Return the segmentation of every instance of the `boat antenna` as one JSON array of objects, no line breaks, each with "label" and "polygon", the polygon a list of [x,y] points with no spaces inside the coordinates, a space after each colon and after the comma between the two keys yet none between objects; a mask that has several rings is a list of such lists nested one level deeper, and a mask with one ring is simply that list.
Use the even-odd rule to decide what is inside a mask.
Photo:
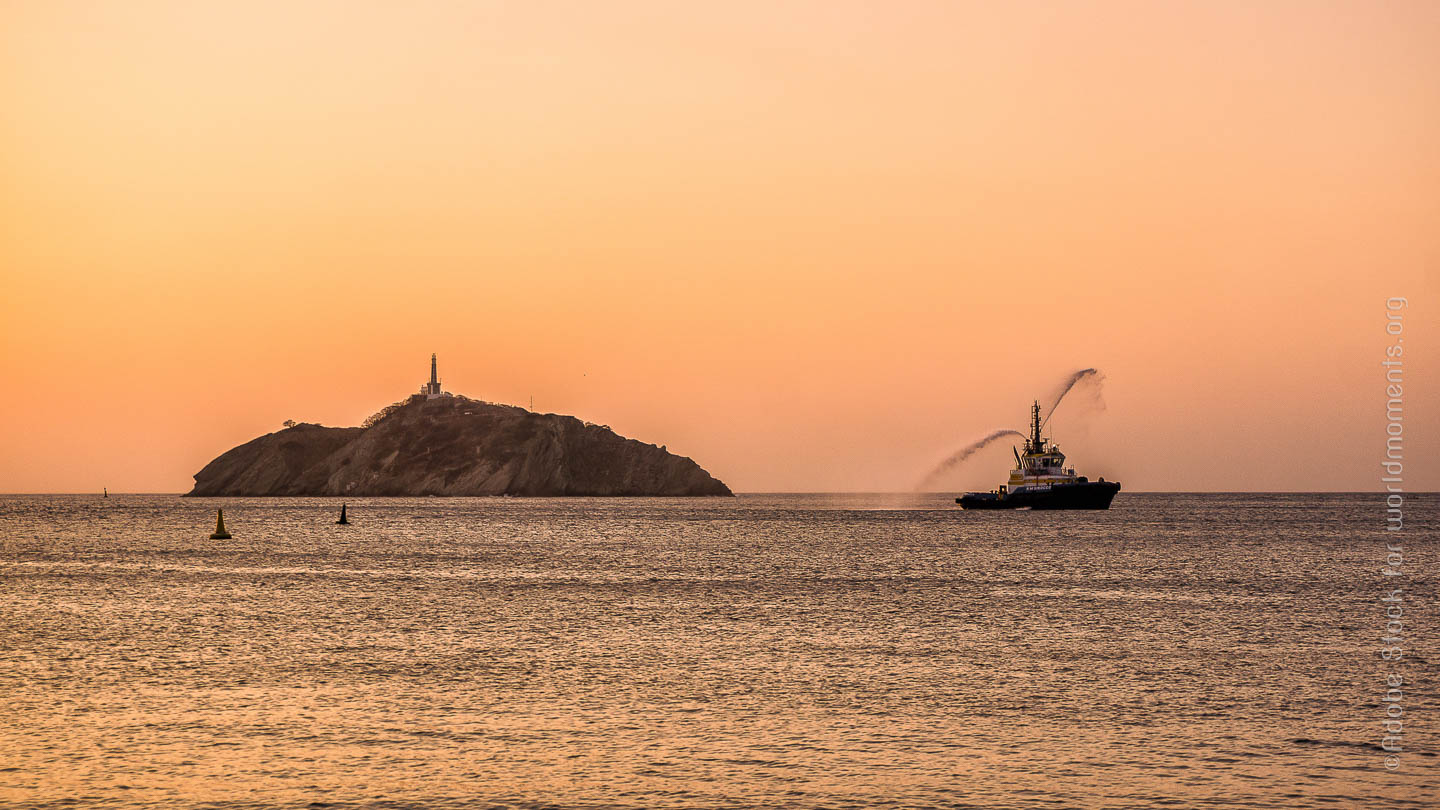
[{"label": "boat antenna", "polygon": [[[1047,425],[1050,419],[1058,408],[1059,401],[1057,401],[1047,414],[1041,424],[1042,428]],[[1038,409],[1038,402],[1037,407]]]}]

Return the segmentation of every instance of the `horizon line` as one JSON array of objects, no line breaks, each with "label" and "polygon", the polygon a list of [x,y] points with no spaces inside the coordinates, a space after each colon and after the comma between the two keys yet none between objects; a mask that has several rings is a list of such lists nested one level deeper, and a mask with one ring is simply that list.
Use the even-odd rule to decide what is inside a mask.
[{"label": "horizon line", "polygon": [[[196,498],[236,499],[245,498],[257,499],[328,498],[372,499],[377,498],[453,498],[596,499],[655,498],[697,500],[720,496],[601,496],[547,495],[541,496],[501,494],[497,495],[281,495],[255,496],[192,496]],[[1269,494],[1286,495],[1389,494],[1422,495],[1440,494],[1440,490],[1413,490],[1396,493],[1378,490],[1123,490],[1117,494],[1174,495],[1219,495],[1224,494],[1247,495]],[[735,490],[732,496],[785,495],[895,495],[914,496],[963,494],[972,490],[934,491],[917,492],[905,490],[761,490],[749,491]],[[41,491],[37,492],[0,492],[0,497],[33,496],[93,496],[104,500],[105,495],[94,495],[93,491]],[[188,497],[185,492],[127,492],[117,491],[114,495]]]}]

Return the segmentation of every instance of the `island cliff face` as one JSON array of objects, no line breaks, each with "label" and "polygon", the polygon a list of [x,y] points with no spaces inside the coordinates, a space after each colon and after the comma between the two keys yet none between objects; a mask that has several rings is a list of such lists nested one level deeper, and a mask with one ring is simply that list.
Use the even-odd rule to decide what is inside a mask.
[{"label": "island cliff face", "polygon": [[589,424],[569,416],[534,413],[518,407],[498,405],[452,395],[431,399],[418,395],[383,411],[368,427],[330,428],[306,423],[258,438],[222,454],[194,476],[196,484],[189,496],[470,496],[493,495],[555,496],[672,496],[731,495],[729,488],[692,461],[655,446],[619,436],[606,427]]}]

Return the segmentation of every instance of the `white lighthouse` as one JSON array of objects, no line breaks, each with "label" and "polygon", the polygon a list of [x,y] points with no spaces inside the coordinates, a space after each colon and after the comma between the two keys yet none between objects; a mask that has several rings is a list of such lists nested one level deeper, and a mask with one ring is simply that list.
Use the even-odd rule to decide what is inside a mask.
[{"label": "white lighthouse", "polygon": [[424,395],[427,400],[449,395],[444,392],[438,379],[436,354],[432,353],[430,378],[429,382],[421,386],[420,393]]}]

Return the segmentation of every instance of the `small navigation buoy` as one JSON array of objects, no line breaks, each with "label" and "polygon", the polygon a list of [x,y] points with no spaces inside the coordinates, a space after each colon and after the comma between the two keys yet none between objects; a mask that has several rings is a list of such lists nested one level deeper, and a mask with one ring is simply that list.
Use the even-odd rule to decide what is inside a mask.
[{"label": "small navigation buoy", "polygon": [[346,505],[342,502],[342,508],[339,519],[336,521],[337,525],[350,525],[346,515]]},{"label": "small navigation buoy", "polygon": [[102,487],[103,496],[101,497],[108,498],[108,488],[106,488]]},{"label": "small navigation buoy", "polygon": [[210,535],[210,539],[231,539],[231,535],[227,532],[223,522],[223,509],[217,510],[217,524],[215,532]]}]

